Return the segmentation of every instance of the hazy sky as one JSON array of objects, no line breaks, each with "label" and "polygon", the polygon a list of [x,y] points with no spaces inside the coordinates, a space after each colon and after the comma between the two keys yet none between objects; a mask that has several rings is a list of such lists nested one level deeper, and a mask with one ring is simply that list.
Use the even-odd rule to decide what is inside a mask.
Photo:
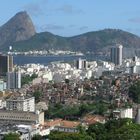
[{"label": "hazy sky", "polygon": [[31,17],[36,28],[37,32],[46,31],[52,32],[52,33],[64,36],[71,36],[79,34],[90,31],[94,31],[103,29],[107,28],[111,28],[120,29],[131,32],[140,36],[140,0],[1,0],[0,7],[0,25],[4,24],[7,21],[18,12],[21,11],[26,10]]}]

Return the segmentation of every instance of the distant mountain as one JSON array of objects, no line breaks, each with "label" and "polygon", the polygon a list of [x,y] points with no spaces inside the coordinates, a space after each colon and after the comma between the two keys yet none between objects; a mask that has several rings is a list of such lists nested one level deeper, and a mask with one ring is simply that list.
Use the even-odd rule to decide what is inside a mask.
[{"label": "distant mountain", "polygon": [[140,54],[140,37],[128,32],[116,29],[105,29],[100,31],[90,32],[75,36],[71,37],[62,37],[48,32],[36,33],[35,29],[30,17],[29,16],[26,12],[21,12],[19,13],[18,13],[5,24],[0,28],[0,49],[3,50],[7,50],[8,46],[8,45],[12,45],[14,50],[23,51],[34,50],[55,49],[69,50],[87,52],[99,52],[108,53],[108,49],[113,45],[117,43],[119,43],[123,45],[126,49],[126,55],[129,49],[129,52],[135,54],[136,52]]},{"label": "distant mountain", "polygon": [[0,27],[0,47],[6,46],[7,45],[8,47],[8,43],[10,45],[11,43],[23,40],[27,40],[28,39],[32,36],[35,35],[36,32],[33,24],[31,19],[27,13],[25,12],[20,12],[18,13],[7,22],[7,23]]},{"label": "distant mountain", "polygon": [[13,49],[25,51],[32,50],[41,50],[48,49],[46,50],[51,49],[58,49],[69,50],[73,49],[69,47],[71,47],[69,43],[69,39],[67,38],[52,34],[52,33],[47,32],[43,32],[41,33],[37,33],[29,39],[25,41],[20,41],[12,44],[12,46],[15,48]]},{"label": "distant mountain", "polygon": [[101,31],[91,32],[87,33],[72,37],[63,37],[49,33],[49,32],[38,33],[29,39],[25,41],[22,41],[14,43],[13,45],[16,50],[30,50],[37,49],[35,50],[52,49],[57,49],[70,50],[86,52],[100,52],[105,51],[107,52],[110,47],[115,44],[118,43],[122,44],[125,48],[130,48],[140,49],[140,37],[137,36],[128,32],[122,31],[123,30],[110,29],[106,29]]}]

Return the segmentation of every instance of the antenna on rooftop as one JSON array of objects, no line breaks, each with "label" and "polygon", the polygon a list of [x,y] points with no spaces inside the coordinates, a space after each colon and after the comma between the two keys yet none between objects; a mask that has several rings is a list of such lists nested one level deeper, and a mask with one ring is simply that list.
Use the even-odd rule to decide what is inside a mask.
[{"label": "antenna on rooftop", "polygon": [[8,54],[11,54],[12,48],[12,46],[9,46],[9,49]]},{"label": "antenna on rooftop", "polygon": [[12,49],[12,46],[9,46],[9,51],[13,50]]}]

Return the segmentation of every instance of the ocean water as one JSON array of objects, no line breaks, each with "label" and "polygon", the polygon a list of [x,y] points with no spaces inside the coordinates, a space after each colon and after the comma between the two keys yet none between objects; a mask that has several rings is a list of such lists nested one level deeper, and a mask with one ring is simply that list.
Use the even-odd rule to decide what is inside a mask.
[{"label": "ocean water", "polygon": [[102,57],[90,55],[78,56],[70,56],[66,55],[60,56],[30,56],[20,55],[16,55],[12,57],[14,57],[14,64],[18,65],[22,65],[32,63],[37,63],[45,65],[47,65],[52,62],[58,61],[67,62],[73,62],[74,60],[78,60],[80,58],[86,59],[90,61],[95,60],[100,60],[98,59],[103,60],[107,59],[106,58],[102,56]]},{"label": "ocean water", "polygon": [[85,56],[31,56],[19,55],[15,55],[14,58],[14,64],[21,65],[22,65],[30,63],[37,63],[47,65],[52,62],[58,61],[67,62],[71,62],[80,58],[85,58]]}]

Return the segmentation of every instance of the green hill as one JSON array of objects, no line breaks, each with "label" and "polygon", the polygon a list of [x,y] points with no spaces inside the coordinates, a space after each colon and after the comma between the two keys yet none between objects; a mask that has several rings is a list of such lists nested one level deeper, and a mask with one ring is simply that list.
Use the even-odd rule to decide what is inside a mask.
[{"label": "green hill", "polygon": [[135,35],[121,30],[111,29],[106,29],[100,31],[90,32],[76,36],[72,37],[63,37],[47,32],[38,33],[31,37],[30,39],[23,41],[16,42],[12,44],[14,50],[24,51],[31,50],[40,50],[47,49],[45,50],[52,49],[70,50],[86,52],[91,51],[89,52],[101,51],[104,49],[106,49],[115,44],[118,43],[122,44],[124,47],[131,48],[139,48],[140,44],[140,39],[139,37]]}]

